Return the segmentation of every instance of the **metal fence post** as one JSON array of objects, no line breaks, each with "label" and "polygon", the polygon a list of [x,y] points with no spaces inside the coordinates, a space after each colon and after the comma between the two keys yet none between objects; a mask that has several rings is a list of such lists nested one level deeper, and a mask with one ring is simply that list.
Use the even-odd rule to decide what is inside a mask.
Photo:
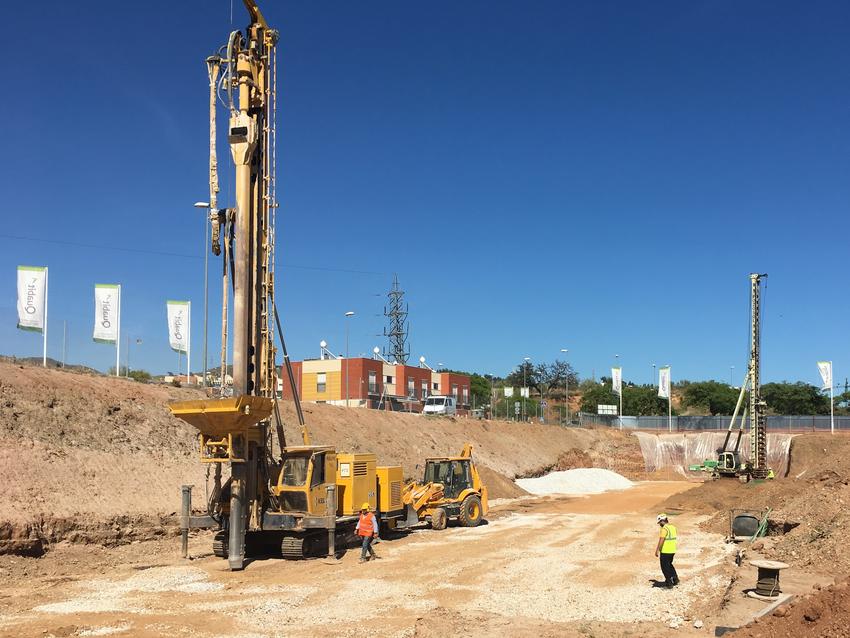
[{"label": "metal fence post", "polygon": [[329,484],[327,488],[327,499],[328,537],[328,558],[335,558],[335,537],[336,515],[336,507],[335,484]]},{"label": "metal fence post", "polygon": [[182,558],[188,558],[188,544],[189,522],[192,507],[191,503],[192,499],[192,485],[183,485],[181,488],[182,495],[180,524],[181,534],[181,552]]}]

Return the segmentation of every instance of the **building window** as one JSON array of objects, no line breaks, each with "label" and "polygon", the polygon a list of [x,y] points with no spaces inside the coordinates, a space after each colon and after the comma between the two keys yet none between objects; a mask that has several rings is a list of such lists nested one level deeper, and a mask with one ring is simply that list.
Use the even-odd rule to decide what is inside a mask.
[{"label": "building window", "polygon": [[458,385],[456,384],[452,384],[451,388],[452,388],[451,392],[451,396],[455,398],[455,400],[457,400],[458,394]]},{"label": "building window", "polygon": [[465,385],[463,388],[463,402],[466,406],[469,402],[468,389]]},{"label": "building window", "polygon": [[369,371],[368,383],[369,393],[373,394],[377,394],[377,388],[376,371]]},{"label": "building window", "polygon": [[387,375],[385,379],[385,383],[388,384],[394,384],[394,378],[391,376]]},{"label": "building window", "polygon": [[322,393],[326,392],[327,387],[326,380],[326,373],[317,373],[317,384],[316,389],[317,393]]},{"label": "building window", "polygon": [[421,385],[421,398],[423,399],[427,398],[428,394],[428,383],[426,382],[422,382]]},{"label": "building window", "polygon": [[439,384],[438,382],[434,382],[433,385],[433,389],[435,392],[439,392]]},{"label": "building window", "polygon": [[407,384],[407,389],[409,398],[410,397],[415,397],[415,382],[413,377],[408,377]]}]

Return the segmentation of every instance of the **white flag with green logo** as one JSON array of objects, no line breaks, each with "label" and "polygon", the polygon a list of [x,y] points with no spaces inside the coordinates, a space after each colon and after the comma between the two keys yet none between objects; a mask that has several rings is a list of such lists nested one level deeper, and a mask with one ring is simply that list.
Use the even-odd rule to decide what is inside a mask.
[{"label": "white flag with green logo", "polygon": [[46,295],[46,279],[47,271],[46,267],[18,266],[17,271],[17,288],[18,294],[17,303],[18,319],[17,328],[38,332],[43,332],[44,326]]},{"label": "white flag with green logo", "polygon": [[190,305],[190,301],[185,301],[167,300],[167,315],[170,347],[175,351],[184,353],[188,350],[190,326],[189,319]]},{"label": "white flag with green logo", "polygon": [[95,314],[93,340],[99,343],[117,343],[120,317],[120,285],[106,284],[95,284]]},{"label": "white flag with green logo", "polygon": [[832,361],[818,361],[817,365],[823,382],[822,389],[826,390],[832,387]]},{"label": "white flag with green logo", "polygon": [[663,367],[659,369],[659,376],[658,397],[670,399],[670,367]]},{"label": "white flag with green logo", "polygon": [[622,391],[622,372],[620,367],[615,367],[611,369],[612,375],[612,389],[615,394],[621,395]]}]

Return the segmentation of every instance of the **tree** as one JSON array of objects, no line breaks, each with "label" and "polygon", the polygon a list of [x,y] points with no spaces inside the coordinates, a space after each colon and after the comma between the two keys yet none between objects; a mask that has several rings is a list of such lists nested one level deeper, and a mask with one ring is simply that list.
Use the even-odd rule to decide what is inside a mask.
[{"label": "tree", "polygon": [[508,387],[524,387],[524,385],[537,389],[539,384],[538,372],[534,365],[529,361],[523,361],[517,368],[506,377],[505,382]]},{"label": "tree", "polygon": [[769,383],[762,385],[761,394],[770,411],[777,414],[788,415],[830,414],[829,397],[825,395],[815,386],[801,382],[793,383],[783,382],[781,383]]},{"label": "tree", "polygon": [[[667,400],[657,397],[657,388],[648,385],[640,386],[631,384],[624,386],[623,397],[623,415],[635,416],[665,415],[669,412]],[[581,409],[583,412],[596,413],[599,405],[615,405],[619,407],[620,397],[613,392],[610,377],[601,383],[596,383],[589,381],[583,382],[580,386],[582,397]]]},{"label": "tree", "polygon": [[691,409],[706,412],[712,415],[731,415],[734,410],[740,392],[729,385],[715,381],[704,381],[702,382],[690,382],[685,385],[683,393],[682,406]]},{"label": "tree", "polygon": [[491,400],[490,397],[490,383],[489,379],[476,373],[472,373],[470,376],[470,393],[475,405],[478,406],[489,404]]},{"label": "tree", "polygon": [[591,381],[586,381],[582,383],[580,387],[582,394],[581,411],[591,413],[597,413],[598,405],[619,405],[619,397],[612,391],[612,387],[610,379],[601,383],[595,383]]},{"label": "tree", "polygon": [[148,382],[152,379],[152,375],[148,372],[144,370],[131,370],[128,376],[138,382],[142,382],[144,383]]},{"label": "tree", "polygon": [[[658,391],[656,387],[648,385],[642,385],[640,386],[628,386],[624,392],[623,399],[623,410],[625,415],[642,416],[659,416],[668,414],[668,399],[658,397]],[[677,412],[674,408],[671,413],[676,414]]]},{"label": "tree", "polygon": [[556,360],[550,364],[542,363],[536,366],[535,370],[535,374],[539,384],[545,385],[551,391],[552,388],[565,387],[565,381],[569,376],[569,385],[574,388],[578,385],[578,376],[570,364],[560,360]]}]

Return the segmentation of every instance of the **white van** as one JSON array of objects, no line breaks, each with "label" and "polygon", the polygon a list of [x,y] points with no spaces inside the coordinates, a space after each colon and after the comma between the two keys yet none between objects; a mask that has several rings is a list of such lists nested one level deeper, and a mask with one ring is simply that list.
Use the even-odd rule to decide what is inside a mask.
[{"label": "white van", "polygon": [[456,401],[454,397],[450,396],[441,396],[435,395],[427,398],[422,412],[427,415],[436,415],[451,416],[457,414]]}]

